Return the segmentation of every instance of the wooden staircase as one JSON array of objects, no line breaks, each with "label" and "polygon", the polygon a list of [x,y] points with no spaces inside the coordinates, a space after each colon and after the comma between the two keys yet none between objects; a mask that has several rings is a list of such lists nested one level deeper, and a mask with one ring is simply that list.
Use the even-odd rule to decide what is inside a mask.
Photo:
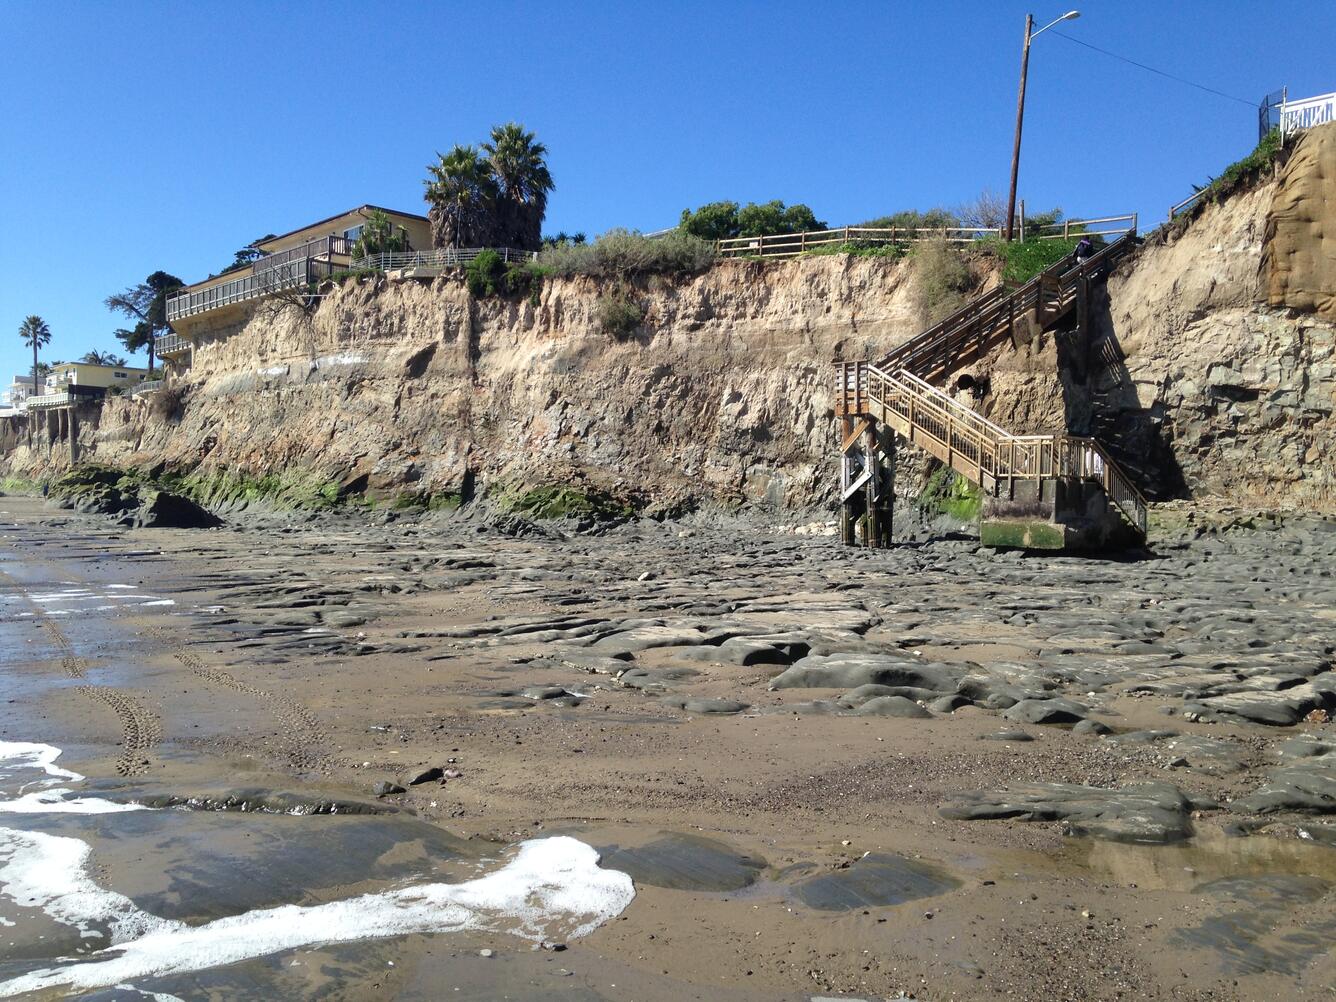
[{"label": "wooden staircase", "polygon": [[[835,410],[842,420],[842,491],[846,542],[853,542],[852,515],[859,506],[866,515],[864,540],[874,546],[889,542],[889,506],[894,494],[886,473],[894,466],[894,435],[921,448],[993,497],[1014,496],[1018,482],[1032,481],[1040,488],[1053,482],[1099,484],[1111,509],[1143,541],[1147,530],[1147,501],[1098,441],[1061,433],[1015,436],[933,385],[965,364],[980,358],[1007,339],[1015,342],[1018,328],[1027,333],[1051,328],[1076,310],[1079,326],[1087,324],[1090,288],[1137,242],[1131,233],[1114,241],[1082,263],[1068,256],[1019,288],[997,287],[974,300],[964,308],[875,361],[839,362]],[[877,423],[892,431],[893,436],[877,436]]]}]

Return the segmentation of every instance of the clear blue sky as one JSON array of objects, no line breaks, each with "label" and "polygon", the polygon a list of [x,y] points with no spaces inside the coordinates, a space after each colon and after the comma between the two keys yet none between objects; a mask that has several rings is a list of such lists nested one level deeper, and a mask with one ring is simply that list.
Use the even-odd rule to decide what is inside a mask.
[{"label": "clear blue sky", "polygon": [[[987,187],[1006,193],[1021,37],[1027,8],[1044,24],[1075,2],[1083,16],[1056,29],[1251,102],[1285,83],[1294,97],[1336,91],[1336,2],[1068,0],[1035,7],[1015,2],[872,2],[446,3],[76,3],[9,1],[0,8],[5,45],[0,65],[0,186],[9,209],[0,254],[0,358],[4,380],[28,367],[16,330],[29,312],[43,315],[55,334],[47,359],[118,348],[110,332],[124,323],[103,309],[103,298],[161,268],[194,282],[229,262],[235,249],[268,232],[281,232],[366,202],[421,212],[424,167],[438,149],[482,139],[492,123],[519,119],[547,143],[556,186],[545,229],[597,233],[616,225],[650,230],[672,225],[683,208],[716,199],[804,201],[833,225],[903,209],[957,204]],[[1061,205],[1073,216],[1138,210],[1146,224],[1256,142],[1255,108],[1191,89],[1048,34],[1033,45],[1020,188],[1031,208]]]}]

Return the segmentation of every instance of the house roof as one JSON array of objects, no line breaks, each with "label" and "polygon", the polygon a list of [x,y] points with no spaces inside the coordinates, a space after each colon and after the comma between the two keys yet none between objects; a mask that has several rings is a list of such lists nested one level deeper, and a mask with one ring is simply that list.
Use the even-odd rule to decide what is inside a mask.
[{"label": "house roof", "polygon": [[53,363],[53,370],[64,367],[75,366],[86,369],[98,369],[110,371],[147,372],[147,368],[128,365],[105,365],[75,360],[76,361]]},{"label": "house roof", "polygon": [[389,215],[404,217],[426,221],[428,217],[419,214],[390,209],[370,204],[364,204],[315,222],[298,227],[293,230],[256,242],[249,246],[261,249],[267,245],[286,238],[307,229],[311,229],[355,213],[364,213],[371,210],[378,210]]}]

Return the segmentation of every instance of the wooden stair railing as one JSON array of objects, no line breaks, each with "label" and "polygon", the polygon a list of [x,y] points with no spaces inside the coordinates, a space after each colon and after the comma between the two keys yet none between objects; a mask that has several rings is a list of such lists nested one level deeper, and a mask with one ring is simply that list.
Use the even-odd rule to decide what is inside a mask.
[{"label": "wooden stair railing", "polygon": [[[1072,479],[1100,483],[1113,510],[1145,537],[1148,511],[1145,499],[1098,441],[1064,434],[1015,436],[931,384],[967,361],[979,358],[1006,338],[1013,338],[1017,321],[1032,313],[1040,329],[1046,328],[1083,302],[1089,281],[1102,275],[1137,242],[1134,235],[1118,238],[1081,263],[1068,255],[1019,288],[996,287],[874,362],[839,362],[835,410],[843,417],[866,417],[881,421],[910,443],[920,447],[982,489],[996,494],[1016,480]],[[847,492],[856,491],[863,481],[859,479]],[[847,439],[841,449],[847,454],[850,443]]]},{"label": "wooden stair railing", "polygon": [[920,447],[982,489],[996,495],[1008,481],[1060,478],[1099,482],[1118,513],[1144,536],[1147,529],[1148,504],[1108,453],[1095,439],[1063,435],[1014,435],[905,370],[893,374],[882,371],[879,367],[864,363],[857,373],[850,373],[850,385],[859,393],[864,405],[863,411],[891,426],[906,441]]},{"label": "wooden stair railing", "polygon": [[1117,239],[1078,265],[1070,254],[1020,287],[1012,290],[998,286],[972,301],[959,311],[884,355],[874,363],[884,371],[907,370],[925,379],[937,378],[967,361],[978,358],[1003,340],[1013,337],[1016,321],[1034,311],[1041,326],[1046,326],[1059,319],[1077,303],[1081,283],[1094,277],[1108,268],[1135,244],[1135,237],[1125,236]]}]

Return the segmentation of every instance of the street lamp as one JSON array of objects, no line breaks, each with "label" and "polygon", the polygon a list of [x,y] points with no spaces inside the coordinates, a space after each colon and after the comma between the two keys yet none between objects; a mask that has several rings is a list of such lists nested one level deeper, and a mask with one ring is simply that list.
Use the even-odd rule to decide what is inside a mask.
[{"label": "street lamp", "polygon": [[1033,23],[1033,14],[1027,14],[1021,68],[1014,146],[1011,170],[1010,188],[1005,240],[1012,241],[1015,217],[1017,181],[1028,64],[1028,56],[1032,39],[1060,22],[1078,18],[1081,14],[1076,9],[1064,14],[1037,31],[1032,31]]}]

